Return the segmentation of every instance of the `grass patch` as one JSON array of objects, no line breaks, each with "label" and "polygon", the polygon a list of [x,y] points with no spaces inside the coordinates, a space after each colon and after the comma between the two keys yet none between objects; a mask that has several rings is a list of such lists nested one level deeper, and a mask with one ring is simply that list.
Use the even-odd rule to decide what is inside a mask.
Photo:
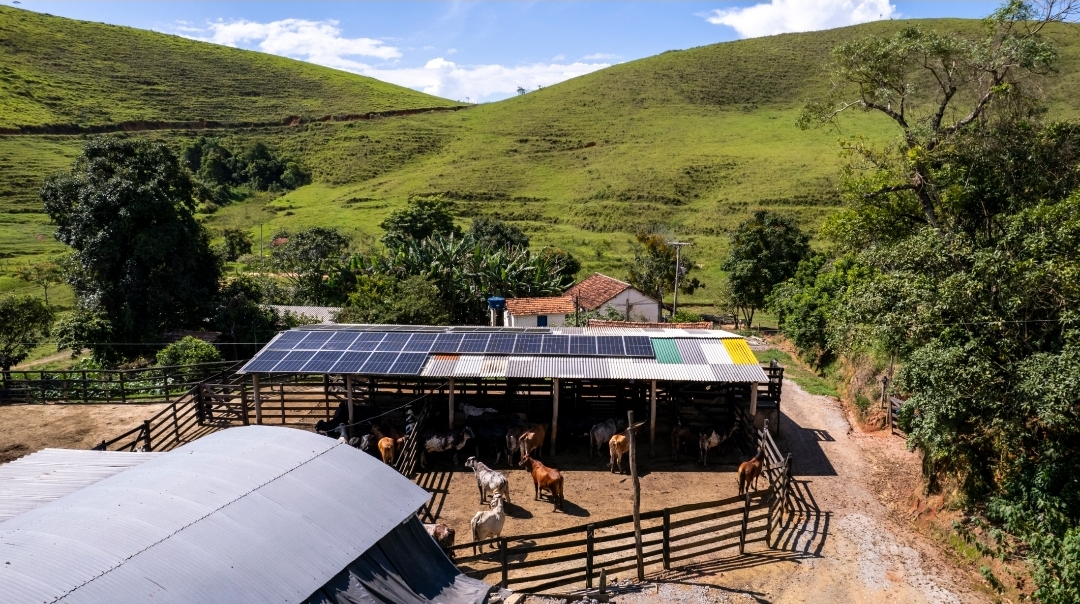
[{"label": "grass patch", "polygon": [[803,367],[786,352],[771,348],[763,351],[753,351],[759,362],[765,364],[775,360],[785,368],[785,377],[793,380],[804,390],[810,394],[830,396],[839,398],[839,392],[834,380],[819,375]]}]

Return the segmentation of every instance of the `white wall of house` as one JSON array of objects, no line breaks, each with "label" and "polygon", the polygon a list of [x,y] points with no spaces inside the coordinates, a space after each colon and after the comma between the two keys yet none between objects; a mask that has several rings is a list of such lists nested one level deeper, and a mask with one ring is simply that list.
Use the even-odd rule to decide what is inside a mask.
[{"label": "white wall of house", "polygon": [[[507,310],[504,315],[504,325],[516,327],[536,327],[538,322],[537,320],[539,315],[511,315]],[[566,314],[548,314],[550,315],[543,315],[547,317],[547,326],[561,326],[565,324],[567,316]]]},{"label": "white wall of house", "polygon": [[650,322],[658,322],[660,315],[659,306],[657,302],[634,288],[628,288],[610,300],[600,309],[603,314],[607,308],[612,308],[625,316],[629,321],[642,320]]}]

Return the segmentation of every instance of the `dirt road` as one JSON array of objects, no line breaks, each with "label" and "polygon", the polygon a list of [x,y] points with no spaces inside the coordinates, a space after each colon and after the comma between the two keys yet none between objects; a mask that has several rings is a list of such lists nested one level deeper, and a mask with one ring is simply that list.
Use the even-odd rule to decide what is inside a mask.
[{"label": "dirt road", "polygon": [[0,464],[47,447],[62,448],[87,449],[105,439],[110,439],[135,427],[164,408],[164,404],[127,404],[123,405],[85,404],[58,404],[54,405],[0,405]]}]

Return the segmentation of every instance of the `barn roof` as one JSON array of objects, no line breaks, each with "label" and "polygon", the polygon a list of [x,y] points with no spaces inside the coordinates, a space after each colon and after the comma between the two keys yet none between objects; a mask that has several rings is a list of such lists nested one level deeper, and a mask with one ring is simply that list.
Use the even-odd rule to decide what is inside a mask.
[{"label": "barn roof", "polygon": [[0,602],[233,602],[246,601],[303,602],[415,512],[429,498],[427,493],[373,457],[326,437],[294,429],[252,426],[217,432],[129,468],[0,523]]},{"label": "barn roof", "polygon": [[565,292],[566,296],[576,300],[579,305],[588,310],[594,310],[601,307],[605,303],[627,289],[632,288],[630,284],[599,273],[594,274],[571,287]]}]

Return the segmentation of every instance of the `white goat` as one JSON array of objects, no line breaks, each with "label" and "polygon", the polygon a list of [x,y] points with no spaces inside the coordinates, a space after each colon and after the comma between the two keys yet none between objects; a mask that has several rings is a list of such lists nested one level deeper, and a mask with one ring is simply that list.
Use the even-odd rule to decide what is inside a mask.
[{"label": "white goat", "polygon": [[472,468],[474,472],[480,494],[480,504],[486,503],[488,493],[494,494],[497,493],[501,495],[505,502],[510,503],[509,488],[506,476],[501,473],[490,468],[478,460],[474,457],[470,457],[465,463],[466,466]]},{"label": "white goat", "polygon": [[[502,496],[497,492],[492,495],[490,505],[491,511],[478,511],[470,522],[473,541],[475,543],[500,536],[505,519]],[[477,554],[477,546],[482,552],[483,546],[474,545],[474,554]]]}]

